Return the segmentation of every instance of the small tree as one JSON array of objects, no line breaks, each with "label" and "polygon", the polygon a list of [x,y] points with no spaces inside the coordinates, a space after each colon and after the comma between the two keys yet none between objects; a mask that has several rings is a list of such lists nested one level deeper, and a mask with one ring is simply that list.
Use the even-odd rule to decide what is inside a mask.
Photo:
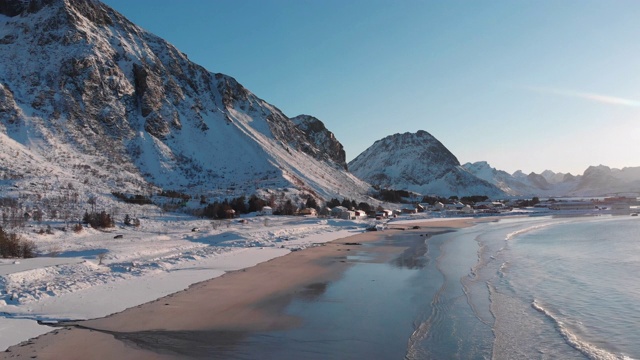
[{"label": "small tree", "polygon": [[0,257],[7,258],[21,257],[24,258],[31,258],[36,256],[36,246],[33,241],[22,239],[19,235],[12,233],[6,233],[0,226]]},{"label": "small tree", "polygon": [[318,210],[318,205],[315,199],[311,196],[310,195],[307,199],[306,204],[305,203],[306,208],[313,208],[317,210]]},{"label": "small tree", "polygon": [[102,263],[104,259],[106,256],[107,252],[105,250],[104,252],[98,253],[97,257],[98,261],[98,265],[102,265]]},{"label": "small tree", "polygon": [[81,232],[83,229],[83,225],[80,223],[78,223],[73,226],[73,231],[77,233]]},{"label": "small tree", "polygon": [[216,220],[212,220],[214,221],[211,221],[211,226],[213,230],[217,230],[220,226],[220,222]]},{"label": "small tree", "polygon": [[278,210],[279,214],[282,215],[292,215],[296,212],[296,207],[295,207],[290,199],[288,199]]}]

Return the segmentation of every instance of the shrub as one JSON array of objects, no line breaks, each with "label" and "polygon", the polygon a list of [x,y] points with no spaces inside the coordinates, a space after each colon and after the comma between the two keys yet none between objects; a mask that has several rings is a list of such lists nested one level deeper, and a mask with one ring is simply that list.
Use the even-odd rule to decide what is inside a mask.
[{"label": "shrub", "polygon": [[144,205],[151,204],[153,203],[151,199],[143,195],[134,195],[128,196],[125,194],[118,192],[112,192],[112,195],[117,198],[127,203],[139,205]]},{"label": "shrub", "polygon": [[13,257],[30,258],[35,257],[37,249],[35,243],[29,240],[22,239],[19,235],[12,233],[6,233],[0,226],[0,256],[4,258],[15,258]]},{"label": "shrub", "polygon": [[80,223],[78,223],[73,226],[73,231],[77,233],[81,232],[83,229],[83,225]]},{"label": "shrub", "polygon": [[97,229],[102,228],[114,227],[114,223],[110,215],[103,211],[99,213],[95,212],[90,213],[86,212],[83,217],[83,222]]}]

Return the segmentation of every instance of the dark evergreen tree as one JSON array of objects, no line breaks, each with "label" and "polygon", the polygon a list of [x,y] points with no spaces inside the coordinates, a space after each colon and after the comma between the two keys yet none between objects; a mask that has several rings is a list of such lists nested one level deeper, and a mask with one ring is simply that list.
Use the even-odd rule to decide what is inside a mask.
[{"label": "dark evergreen tree", "polygon": [[291,200],[290,199],[286,201],[284,205],[283,204],[280,211],[281,215],[294,215],[296,210],[296,208],[293,204]]},{"label": "dark evergreen tree", "polygon": [[351,202],[350,200],[345,198],[342,202],[341,205],[342,206],[348,209],[352,208],[351,207]]},{"label": "dark evergreen tree", "polygon": [[248,207],[247,211],[250,212],[256,212],[261,211],[264,206],[266,206],[266,202],[255,195],[252,195],[249,199],[248,203]]},{"label": "dark evergreen tree", "polygon": [[327,203],[327,207],[332,208],[337,207],[335,206],[340,206],[341,203],[340,202],[338,199],[333,198],[328,202]]},{"label": "dark evergreen tree", "polygon": [[371,205],[365,202],[362,202],[358,204],[357,209],[362,210],[366,212],[368,212],[372,210]]},{"label": "dark evergreen tree", "polygon": [[309,196],[306,201],[305,206],[307,208],[313,208],[317,210],[319,209],[318,205],[315,199],[311,196]]}]

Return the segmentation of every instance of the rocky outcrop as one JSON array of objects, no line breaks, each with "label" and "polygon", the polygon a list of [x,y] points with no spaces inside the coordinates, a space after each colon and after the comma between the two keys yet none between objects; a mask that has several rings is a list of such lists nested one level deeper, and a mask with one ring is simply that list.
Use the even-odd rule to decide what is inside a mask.
[{"label": "rocky outcrop", "polygon": [[326,128],[323,122],[313,116],[305,115],[300,115],[291,119],[296,126],[304,133],[305,140],[302,144],[302,150],[320,160],[330,160],[347,170],[346,155],[342,144],[336,139],[334,134]]}]

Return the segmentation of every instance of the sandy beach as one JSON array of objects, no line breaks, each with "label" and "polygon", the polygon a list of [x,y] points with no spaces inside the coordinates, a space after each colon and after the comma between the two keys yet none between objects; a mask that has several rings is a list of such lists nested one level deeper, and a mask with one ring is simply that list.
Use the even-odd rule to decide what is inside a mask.
[{"label": "sandy beach", "polygon": [[[22,344],[11,347],[0,355],[1,359],[19,358],[62,359],[170,359],[181,357],[164,351],[160,345],[157,351],[143,350],[156,348],[152,343],[141,346],[144,336],[133,339],[127,334],[151,332],[184,333],[186,337],[193,332],[216,332],[218,342],[233,341],[234,334],[291,328],[297,326],[300,320],[294,317],[284,315],[282,311],[294,297],[313,293],[315,284],[324,284],[338,278],[350,266],[347,255],[363,251],[373,254],[381,261],[386,261],[403,251],[402,247],[390,245],[381,240],[401,231],[428,233],[469,226],[479,219],[456,219],[418,223],[392,225],[387,231],[360,234],[288,254],[246,269],[230,272],[224,275],[192,286],[188,289],[104,318],[69,323],[46,334]],[[411,229],[417,225],[420,229]]]}]

